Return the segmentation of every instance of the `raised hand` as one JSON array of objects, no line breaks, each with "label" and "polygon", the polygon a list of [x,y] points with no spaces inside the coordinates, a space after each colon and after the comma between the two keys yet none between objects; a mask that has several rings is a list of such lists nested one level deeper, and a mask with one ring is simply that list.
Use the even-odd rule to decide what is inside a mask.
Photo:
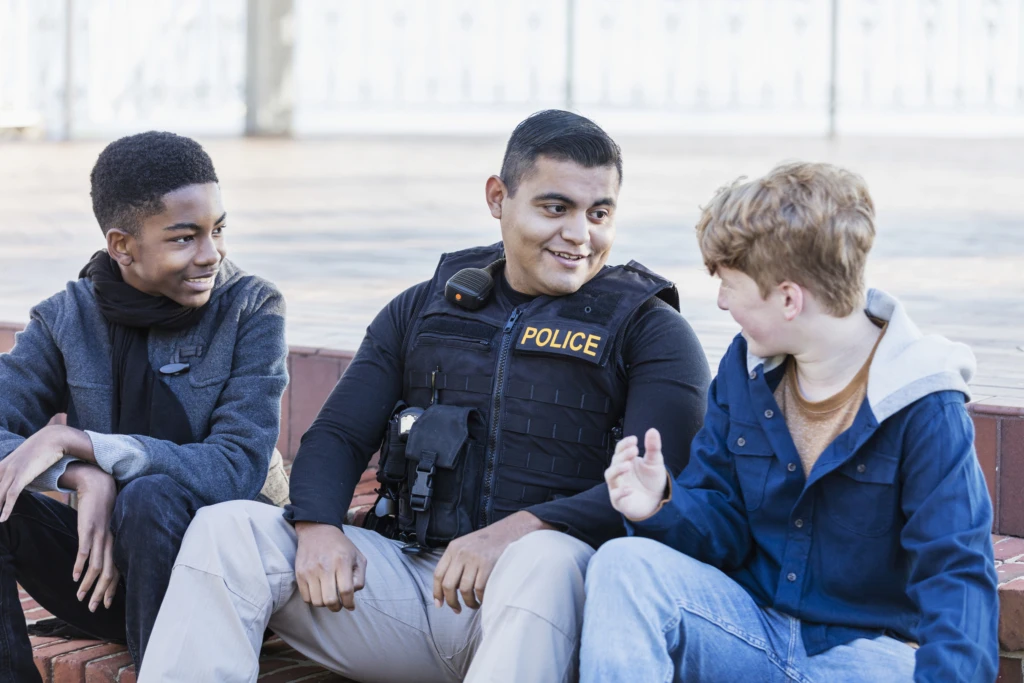
[{"label": "raised hand", "polygon": [[637,436],[626,437],[618,443],[610,465],[605,472],[605,478],[609,488],[610,499],[613,507],[631,521],[639,521],[652,515],[658,508],[665,496],[668,482],[668,473],[664,463],[660,433],[652,427],[645,435],[645,457],[639,457]]}]

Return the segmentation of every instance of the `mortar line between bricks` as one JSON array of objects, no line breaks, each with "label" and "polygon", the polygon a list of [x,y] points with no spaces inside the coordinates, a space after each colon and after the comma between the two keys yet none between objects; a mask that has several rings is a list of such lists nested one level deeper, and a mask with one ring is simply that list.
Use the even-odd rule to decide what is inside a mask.
[{"label": "mortar line between bricks", "polygon": [[123,650],[99,657],[98,658],[89,660],[89,663],[107,661],[105,660],[111,659],[122,656],[128,651],[126,646],[121,646],[126,648]]}]

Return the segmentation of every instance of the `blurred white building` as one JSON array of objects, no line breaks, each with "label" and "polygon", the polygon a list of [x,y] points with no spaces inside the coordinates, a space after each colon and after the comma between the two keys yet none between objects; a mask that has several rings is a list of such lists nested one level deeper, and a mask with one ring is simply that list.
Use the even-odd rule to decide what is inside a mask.
[{"label": "blurred white building", "polygon": [[1024,136],[1024,0],[145,0],[0,0],[0,128],[32,128],[53,139],[109,137],[154,127],[201,135],[283,134],[317,136],[359,132],[410,133],[505,133],[527,113],[546,107],[571,107],[617,132],[824,135]]}]

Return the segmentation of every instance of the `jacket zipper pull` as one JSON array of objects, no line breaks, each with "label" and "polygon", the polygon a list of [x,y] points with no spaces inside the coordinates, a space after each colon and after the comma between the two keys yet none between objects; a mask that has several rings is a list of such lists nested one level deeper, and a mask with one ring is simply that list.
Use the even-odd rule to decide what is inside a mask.
[{"label": "jacket zipper pull", "polygon": [[521,313],[519,309],[515,308],[511,314],[504,328],[504,333],[507,334],[511,333]]}]

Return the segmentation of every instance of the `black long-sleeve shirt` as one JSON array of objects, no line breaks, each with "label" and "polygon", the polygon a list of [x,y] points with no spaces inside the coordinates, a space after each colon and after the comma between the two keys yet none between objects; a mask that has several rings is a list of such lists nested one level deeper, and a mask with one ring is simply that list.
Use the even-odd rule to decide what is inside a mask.
[{"label": "black long-sleeve shirt", "polygon": [[[392,409],[401,398],[403,386],[403,352],[405,335],[430,290],[427,281],[398,294],[373,320],[358,351],[302,440],[291,474],[290,504],[285,511],[289,522],[310,521],[341,527],[356,485],[381,441]],[[628,324],[616,361],[628,384],[623,433],[641,437],[652,426],[662,433],[666,463],[674,477],[688,462],[691,441],[702,425],[710,376],[707,360],[693,330],[677,311],[655,298],[642,306]],[[539,519],[595,546],[625,532],[621,517],[611,506],[606,485],[602,484],[574,496],[554,500],[525,508]],[[514,291],[500,277],[495,296],[509,311],[529,298]]]}]

